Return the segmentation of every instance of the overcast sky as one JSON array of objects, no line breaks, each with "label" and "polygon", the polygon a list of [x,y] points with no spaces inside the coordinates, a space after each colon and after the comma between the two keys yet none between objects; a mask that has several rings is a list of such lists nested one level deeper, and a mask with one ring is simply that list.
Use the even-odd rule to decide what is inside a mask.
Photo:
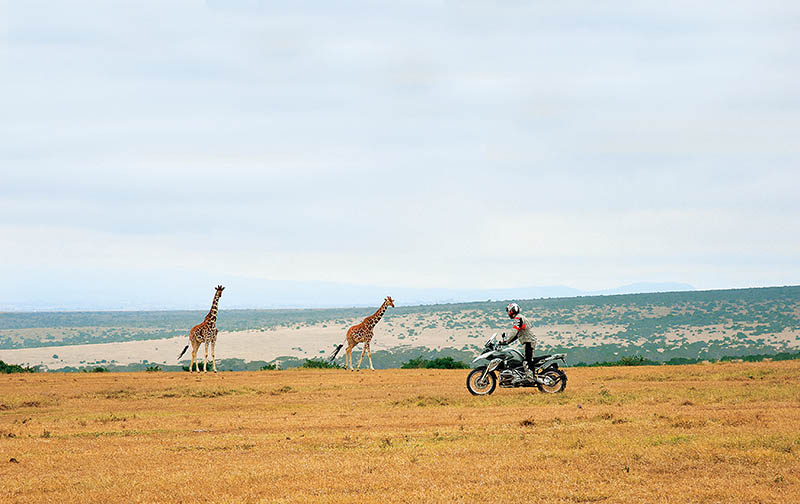
[{"label": "overcast sky", "polygon": [[16,288],[49,291],[48,277],[96,282],[122,276],[196,276],[210,286],[234,277],[413,287],[482,288],[557,285],[596,290],[639,281],[675,281],[705,288],[800,284],[800,3],[789,1],[627,2],[323,1],[0,1],[0,268],[7,302]]}]

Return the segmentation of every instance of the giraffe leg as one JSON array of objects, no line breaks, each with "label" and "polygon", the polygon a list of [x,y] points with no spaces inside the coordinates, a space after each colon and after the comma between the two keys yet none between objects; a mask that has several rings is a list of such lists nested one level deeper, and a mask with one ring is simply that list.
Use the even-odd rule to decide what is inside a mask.
[{"label": "giraffe leg", "polygon": [[215,373],[217,372],[215,360],[215,340],[211,342],[212,364],[213,368],[213,372]]},{"label": "giraffe leg", "polygon": [[209,343],[207,340],[205,343],[204,366],[204,373],[207,373],[207,363],[208,353]]},{"label": "giraffe leg", "polygon": [[349,330],[345,340],[346,344],[345,355],[346,356],[345,361],[345,369],[352,370],[352,352],[353,344],[350,335]]},{"label": "giraffe leg", "polygon": [[362,349],[362,351],[358,365],[357,370],[360,370],[360,366],[361,367],[364,354],[367,348],[367,344],[365,343]]},{"label": "giraffe leg", "polygon": [[352,371],[353,370],[352,351],[354,346],[349,346],[346,350],[346,368]]},{"label": "giraffe leg", "polygon": [[371,352],[370,345],[368,342],[366,345],[367,354],[369,359],[369,362],[370,370],[374,370],[373,364],[371,358]]},{"label": "giraffe leg", "polygon": [[[196,362],[197,352],[198,347],[193,347],[192,354],[192,360],[190,366],[190,372],[194,372],[193,368]],[[199,362],[198,364],[198,372],[199,370]]]}]

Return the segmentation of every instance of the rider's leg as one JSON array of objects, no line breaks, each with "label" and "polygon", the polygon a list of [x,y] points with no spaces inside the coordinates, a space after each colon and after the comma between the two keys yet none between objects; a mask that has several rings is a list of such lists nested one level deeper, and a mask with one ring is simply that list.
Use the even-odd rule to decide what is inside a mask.
[{"label": "rider's leg", "polygon": [[534,368],[532,360],[533,354],[533,346],[529,341],[524,344],[525,355],[526,373],[526,377],[530,380],[534,380]]}]

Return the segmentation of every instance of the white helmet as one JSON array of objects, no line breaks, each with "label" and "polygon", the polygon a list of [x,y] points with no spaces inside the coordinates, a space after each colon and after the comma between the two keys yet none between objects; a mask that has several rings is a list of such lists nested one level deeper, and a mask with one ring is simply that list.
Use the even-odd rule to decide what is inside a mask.
[{"label": "white helmet", "polygon": [[509,318],[513,318],[520,313],[520,308],[518,304],[514,303],[510,303],[507,307],[506,309],[509,316]]}]

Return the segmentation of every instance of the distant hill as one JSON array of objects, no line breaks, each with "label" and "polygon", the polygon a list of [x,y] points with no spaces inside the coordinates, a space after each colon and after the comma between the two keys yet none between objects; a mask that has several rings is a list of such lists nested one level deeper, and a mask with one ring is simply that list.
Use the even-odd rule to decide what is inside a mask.
[{"label": "distant hill", "polygon": [[682,291],[691,291],[696,290],[690,284],[669,282],[656,283],[652,282],[641,282],[618,287],[613,289],[585,292],[578,295],[609,295],[626,294],[649,293],[671,292]]},{"label": "distant hill", "polygon": [[[710,358],[793,351],[800,349],[800,286],[764,288],[591,296],[518,300],[524,312],[528,314],[540,343],[536,352],[566,351],[574,362],[614,361],[624,356],[638,355],[657,362],[677,358]],[[164,360],[164,347],[176,355],[184,343],[188,328],[202,320],[206,310],[198,311],[6,313],[0,313],[0,359],[17,363],[42,364],[50,367],[76,363],[65,358],[67,346],[141,341],[141,346],[105,356],[103,347],[93,347],[92,354],[107,362],[134,363],[149,358],[151,362],[176,362]],[[368,308],[249,310],[221,310],[219,316],[220,340],[217,356],[246,360],[289,361],[325,355],[342,340],[346,328],[374,310],[375,306]],[[390,310],[377,328],[373,350],[386,356],[377,366],[399,363],[387,355],[452,355],[463,359],[475,352],[492,332],[509,330],[509,322],[504,312],[506,301],[484,301],[480,302],[403,306]],[[162,351],[146,353],[160,345]],[[70,354],[81,355],[77,347]]]}]

